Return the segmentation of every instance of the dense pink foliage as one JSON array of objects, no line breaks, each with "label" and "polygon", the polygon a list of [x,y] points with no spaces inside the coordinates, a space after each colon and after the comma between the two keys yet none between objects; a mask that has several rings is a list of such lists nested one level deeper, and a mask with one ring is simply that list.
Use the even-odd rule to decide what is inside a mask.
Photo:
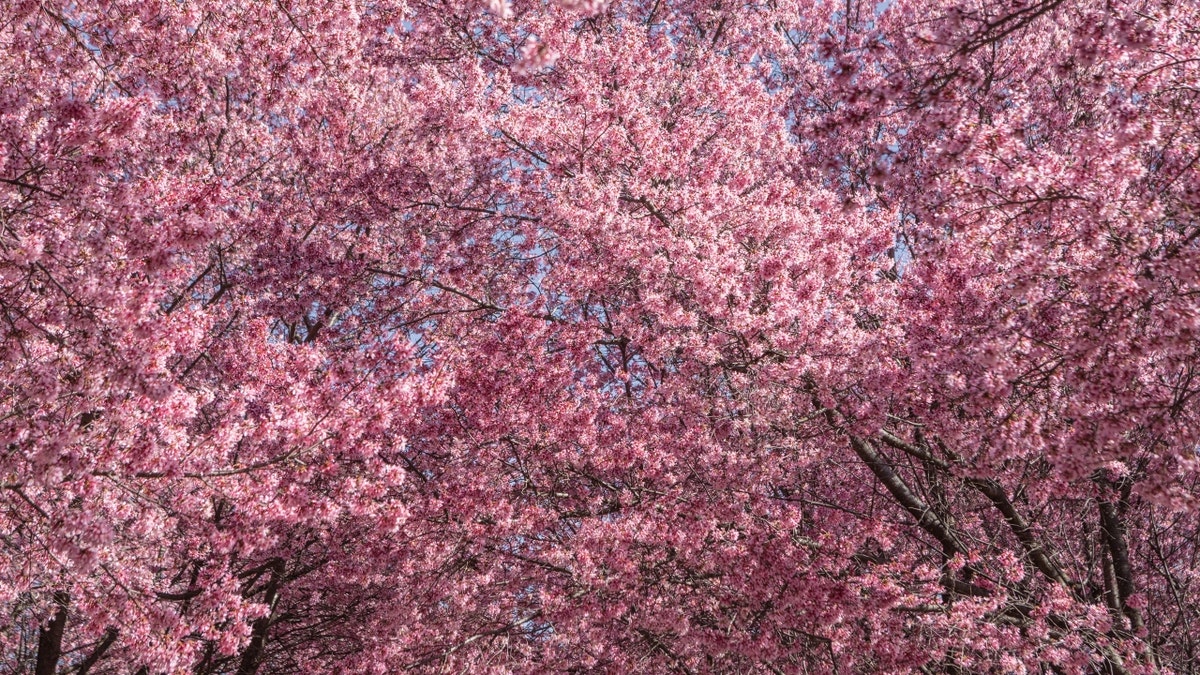
[{"label": "dense pink foliage", "polygon": [[0,1],[0,674],[434,672],[742,673],[859,672],[1131,673],[1200,671],[1200,5],[1192,0],[837,0],[488,0],[278,0],[238,3],[205,0]]}]

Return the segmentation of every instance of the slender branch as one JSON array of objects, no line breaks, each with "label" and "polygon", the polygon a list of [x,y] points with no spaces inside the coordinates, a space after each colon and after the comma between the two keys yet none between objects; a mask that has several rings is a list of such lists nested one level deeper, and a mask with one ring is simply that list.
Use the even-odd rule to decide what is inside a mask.
[{"label": "slender branch", "polygon": [[0,182],[24,189],[40,192],[58,200],[64,199],[63,195],[57,193],[33,184],[14,179],[0,178]]}]

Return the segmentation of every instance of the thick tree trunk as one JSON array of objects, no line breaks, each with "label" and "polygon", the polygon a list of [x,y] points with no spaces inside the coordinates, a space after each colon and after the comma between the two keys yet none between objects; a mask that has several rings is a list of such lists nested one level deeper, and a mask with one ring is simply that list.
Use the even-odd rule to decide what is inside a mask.
[{"label": "thick tree trunk", "polygon": [[42,627],[39,631],[38,649],[35,668],[35,675],[55,675],[62,650],[62,641],[68,614],[69,595],[62,591],[54,593],[54,602],[59,607],[54,617],[48,625]]}]

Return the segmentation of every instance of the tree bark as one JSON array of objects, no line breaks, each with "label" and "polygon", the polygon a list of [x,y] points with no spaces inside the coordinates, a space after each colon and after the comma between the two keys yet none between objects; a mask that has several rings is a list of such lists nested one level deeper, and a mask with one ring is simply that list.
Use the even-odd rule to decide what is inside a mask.
[{"label": "tree bark", "polygon": [[960,540],[934,511],[915,494],[889,464],[875,449],[869,441],[855,437],[850,437],[851,445],[861,460],[865,463],[899,503],[916,519],[918,525],[940,542],[947,559],[958,553],[966,554],[966,548]]},{"label": "tree bark", "polygon": [[108,628],[105,633],[103,638],[78,668],[77,675],[88,675],[92,667],[101,659],[117,638],[118,632],[115,628]]},{"label": "tree bark", "polygon": [[251,639],[244,651],[236,675],[255,675],[260,665],[264,655],[270,626],[278,595],[278,589],[284,570],[284,561],[278,560],[271,567],[271,575],[265,590],[265,602],[268,608],[267,615],[256,620],[253,625]]},{"label": "tree bark", "polygon": [[35,668],[35,675],[55,675],[62,650],[62,641],[68,614],[69,594],[59,591],[54,594],[53,599],[58,608],[54,617],[49,624],[40,628],[39,633],[38,649]]}]

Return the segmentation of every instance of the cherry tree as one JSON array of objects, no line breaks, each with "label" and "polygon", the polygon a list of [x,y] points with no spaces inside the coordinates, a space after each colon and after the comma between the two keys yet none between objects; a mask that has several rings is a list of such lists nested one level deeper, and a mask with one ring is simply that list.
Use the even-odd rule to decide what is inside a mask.
[{"label": "cherry tree", "polygon": [[0,369],[0,673],[539,672],[800,672],[1089,673],[1192,672],[1200,668],[1199,401],[1200,293],[1200,7],[1188,2],[894,0],[885,3],[693,0],[471,2],[282,0],[237,8],[209,1],[4,2],[0,6]]}]

